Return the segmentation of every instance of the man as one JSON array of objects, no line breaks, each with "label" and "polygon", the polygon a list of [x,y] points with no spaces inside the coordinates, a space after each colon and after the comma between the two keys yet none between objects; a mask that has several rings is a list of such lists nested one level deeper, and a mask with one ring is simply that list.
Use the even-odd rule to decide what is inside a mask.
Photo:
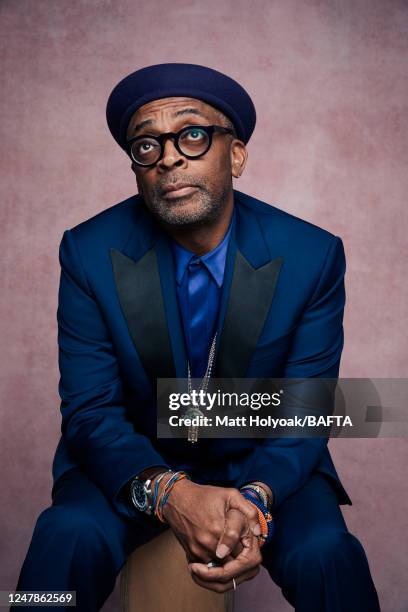
[{"label": "man", "polygon": [[[210,68],[188,64],[160,64],[136,71],[118,83],[108,99],[107,118],[111,133],[130,158],[139,193],[65,232],[60,247],[61,276],[58,311],[62,435],[53,464],[53,503],[38,519],[17,589],[77,590],[77,609],[89,611],[99,610],[114,587],[116,577],[131,551],[170,526],[184,548],[192,579],[202,587],[222,592],[256,576],[262,563],[297,612],[374,612],[380,608],[363,546],[347,529],[339,505],[352,504],[336,473],[325,438],[221,439],[175,440],[156,437],[156,382],[158,378],[302,378],[337,378],[343,344],[344,277],[345,261],[341,238],[234,189],[231,181],[243,173],[247,158],[246,146],[255,126],[255,110],[249,95],[236,81]],[[261,549],[259,505],[272,512],[274,534]],[[249,497],[239,488],[249,484],[252,488]]]}]

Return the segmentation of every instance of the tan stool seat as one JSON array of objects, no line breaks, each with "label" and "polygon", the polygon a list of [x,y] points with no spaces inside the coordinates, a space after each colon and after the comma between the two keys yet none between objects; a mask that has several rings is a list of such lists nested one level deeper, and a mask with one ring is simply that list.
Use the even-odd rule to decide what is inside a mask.
[{"label": "tan stool seat", "polygon": [[149,542],[137,548],[128,558],[121,572],[120,579],[120,588],[122,608],[124,612],[233,612],[233,591],[223,594],[219,594],[199,586],[193,581],[188,571],[186,558],[184,550],[171,529],[167,530]]}]

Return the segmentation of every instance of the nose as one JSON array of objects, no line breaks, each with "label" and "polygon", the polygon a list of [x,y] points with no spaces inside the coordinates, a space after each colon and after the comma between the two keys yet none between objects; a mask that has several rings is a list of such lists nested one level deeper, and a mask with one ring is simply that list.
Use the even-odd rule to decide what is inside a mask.
[{"label": "nose", "polygon": [[164,144],[163,155],[162,159],[158,161],[157,166],[159,170],[165,170],[174,166],[178,167],[182,166],[186,163],[186,159],[175,147],[173,139],[167,138]]}]

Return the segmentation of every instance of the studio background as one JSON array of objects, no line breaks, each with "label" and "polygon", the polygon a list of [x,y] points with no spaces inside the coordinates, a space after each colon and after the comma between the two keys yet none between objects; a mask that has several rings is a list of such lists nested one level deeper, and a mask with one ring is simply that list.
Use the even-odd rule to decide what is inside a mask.
[{"label": "studio background", "polygon": [[[235,77],[249,91],[257,109],[257,125],[248,146],[248,165],[235,187],[341,236],[347,254],[345,340],[340,377],[408,377],[406,330],[408,317],[407,266],[407,63],[408,3],[395,0],[264,0],[251,3],[241,0],[174,1],[96,0],[3,0],[0,5],[1,35],[1,151],[3,172],[1,204],[1,387],[0,438],[1,491],[0,520],[0,590],[14,589],[38,514],[51,503],[51,463],[60,433],[56,315],[59,274],[58,249],[63,231],[137,192],[128,157],[111,138],[105,119],[105,104],[112,87],[125,75],[146,65],[168,61],[204,64]],[[407,501],[406,472],[408,440],[402,439],[330,440],[330,448],[337,470],[354,504],[342,509],[349,528],[364,545],[384,612],[406,612],[408,608]],[[239,587],[236,612],[250,608],[262,612],[284,612],[292,609],[264,571],[255,579]],[[118,586],[104,607],[104,612],[118,610]]]}]

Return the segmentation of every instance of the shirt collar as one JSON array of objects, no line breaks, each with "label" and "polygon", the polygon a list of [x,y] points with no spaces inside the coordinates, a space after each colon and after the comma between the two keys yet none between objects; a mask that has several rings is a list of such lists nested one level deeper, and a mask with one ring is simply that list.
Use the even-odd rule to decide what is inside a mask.
[{"label": "shirt collar", "polygon": [[171,240],[171,244],[175,262],[176,270],[176,280],[178,285],[182,284],[185,272],[188,265],[193,258],[199,259],[206,267],[214,279],[218,287],[222,286],[225,267],[226,256],[229,240],[231,234],[233,221],[235,214],[235,208],[232,217],[229,226],[225,235],[221,242],[213,249],[204,255],[199,257],[193,252],[182,246],[174,240]]}]

